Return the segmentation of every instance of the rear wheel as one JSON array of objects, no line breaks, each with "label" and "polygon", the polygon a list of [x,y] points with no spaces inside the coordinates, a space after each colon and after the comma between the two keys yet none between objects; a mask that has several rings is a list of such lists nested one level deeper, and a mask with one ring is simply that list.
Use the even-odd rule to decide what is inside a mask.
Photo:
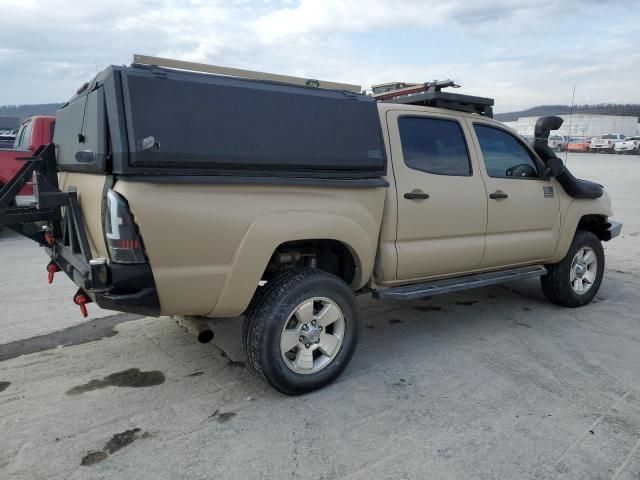
[{"label": "rear wheel", "polygon": [[250,370],[282,393],[296,395],[304,393],[323,387],[337,378],[347,366],[355,351],[358,333],[358,313],[354,297],[348,285],[336,276],[317,269],[296,269],[281,274],[261,288],[248,309],[243,327],[243,342]]},{"label": "rear wheel", "polygon": [[596,295],[602,282],[605,260],[602,244],[596,235],[587,231],[578,231],[567,254],[561,262],[547,266],[548,273],[541,277],[542,288],[546,297],[555,304],[568,307],[578,307],[589,303]]}]

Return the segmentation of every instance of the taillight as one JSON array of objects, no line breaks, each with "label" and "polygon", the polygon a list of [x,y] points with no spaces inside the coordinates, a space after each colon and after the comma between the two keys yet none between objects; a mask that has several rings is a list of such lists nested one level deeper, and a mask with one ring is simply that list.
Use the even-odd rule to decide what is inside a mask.
[{"label": "taillight", "polygon": [[108,190],[107,195],[107,201],[104,222],[105,233],[108,250],[112,261],[118,263],[145,263],[146,259],[138,231],[124,198],[112,190]]}]

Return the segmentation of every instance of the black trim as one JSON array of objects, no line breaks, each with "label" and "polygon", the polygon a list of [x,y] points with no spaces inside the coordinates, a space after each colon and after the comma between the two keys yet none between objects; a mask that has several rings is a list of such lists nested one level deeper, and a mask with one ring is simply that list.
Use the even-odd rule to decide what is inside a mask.
[{"label": "black trim", "polygon": [[388,187],[389,183],[384,178],[319,178],[305,177],[271,176],[225,175],[117,175],[118,181],[130,181],[152,183],[208,184],[256,185],[296,185],[329,187],[362,188]]},{"label": "black trim", "polygon": [[57,243],[51,247],[46,248],[47,253],[60,268],[74,283],[86,292],[97,305],[104,309],[140,314],[148,316],[160,316],[160,305],[150,264],[118,264],[112,263],[103,267],[106,275],[106,283],[100,278],[94,277],[91,267],[82,256],[73,253],[71,247]]},{"label": "black trim", "polygon": [[603,241],[609,241],[614,238],[618,236],[621,232],[622,227],[622,223],[617,222],[609,220],[605,229],[601,233],[599,238]]}]

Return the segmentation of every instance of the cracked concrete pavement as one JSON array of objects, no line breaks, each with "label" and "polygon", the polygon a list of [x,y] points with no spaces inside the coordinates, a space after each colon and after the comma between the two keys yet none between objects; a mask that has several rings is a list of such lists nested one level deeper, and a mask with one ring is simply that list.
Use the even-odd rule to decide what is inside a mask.
[{"label": "cracked concrete pavement", "polygon": [[617,218],[624,223],[622,237],[606,245],[607,265],[604,283],[594,303],[581,309],[565,309],[546,303],[535,280],[412,302],[378,302],[366,297],[359,298],[362,314],[361,346],[346,373],[330,387],[301,397],[284,397],[253,377],[244,366],[238,318],[212,321],[216,335],[212,344],[200,345],[169,318],[147,318],[104,311],[89,305],[90,321],[82,320],[70,299],[76,288],[60,273],[52,286],[46,285],[45,256],[33,243],[5,231],[0,237],[0,479],[174,479],[179,478],[424,479],[640,479],[640,257],[640,156],[568,155],[568,165],[576,175],[603,182],[612,197]]}]

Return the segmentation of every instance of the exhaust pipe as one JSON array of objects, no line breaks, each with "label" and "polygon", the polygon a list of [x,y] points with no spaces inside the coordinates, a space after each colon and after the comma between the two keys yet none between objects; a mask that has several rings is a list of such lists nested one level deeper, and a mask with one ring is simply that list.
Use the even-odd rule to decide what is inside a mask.
[{"label": "exhaust pipe", "polygon": [[189,333],[197,338],[198,342],[205,344],[211,342],[214,337],[214,334],[205,318],[188,316],[178,316],[174,317],[179,325]]}]

